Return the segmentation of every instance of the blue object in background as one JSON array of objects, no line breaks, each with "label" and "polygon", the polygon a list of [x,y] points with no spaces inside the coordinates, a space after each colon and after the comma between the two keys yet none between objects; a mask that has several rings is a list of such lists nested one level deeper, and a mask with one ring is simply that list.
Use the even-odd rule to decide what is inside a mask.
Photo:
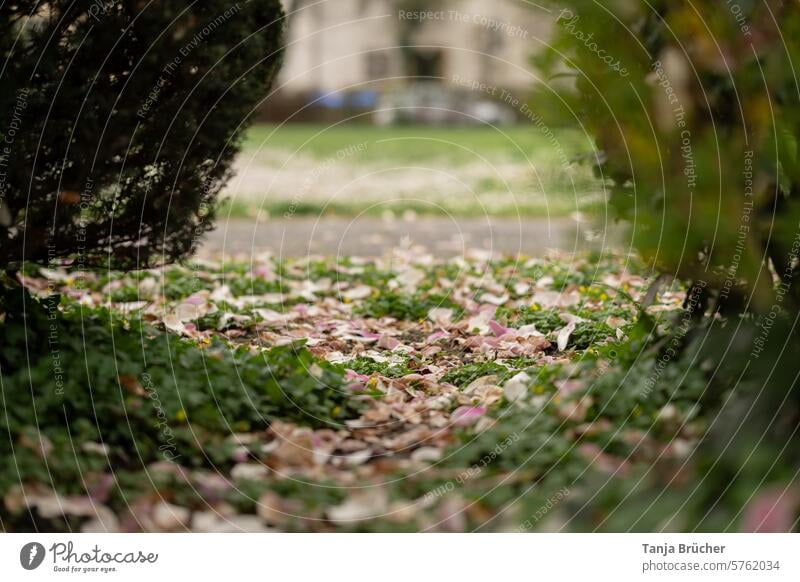
[{"label": "blue object in background", "polygon": [[360,109],[373,109],[378,106],[380,94],[375,90],[361,90],[363,91],[358,91],[349,95],[348,105],[353,108]]},{"label": "blue object in background", "polygon": [[372,109],[378,106],[380,98],[379,92],[375,90],[363,90],[350,93],[334,92],[315,92],[310,95],[310,103],[314,106],[329,109],[341,109],[345,107],[355,109]]},{"label": "blue object in background", "polygon": [[315,106],[332,109],[342,109],[345,105],[345,98],[343,94],[336,92],[329,92],[325,93],[321,92],[312,94],[311,103]]}]

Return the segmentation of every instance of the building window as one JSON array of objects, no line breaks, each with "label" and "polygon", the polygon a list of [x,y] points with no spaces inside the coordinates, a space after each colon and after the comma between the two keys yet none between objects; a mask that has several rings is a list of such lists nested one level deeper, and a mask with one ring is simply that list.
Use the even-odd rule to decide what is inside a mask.
[{"label": "building window", "polygon": [[429,50],[415,50],[411,55],[409,65],[409,74],[413,76],[433,78],[437,79],[443,77],[443,64],[442,52],[439,50]]}]

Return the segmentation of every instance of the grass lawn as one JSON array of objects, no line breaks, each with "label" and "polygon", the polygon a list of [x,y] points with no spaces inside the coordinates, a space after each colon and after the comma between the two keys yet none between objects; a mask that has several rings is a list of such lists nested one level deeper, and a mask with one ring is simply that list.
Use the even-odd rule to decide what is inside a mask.
[{"label": "grass lawn", "polygon": [[258,125],[249,130],[236,166],[237,173],[225,192],[229,200],[226,210],[252,216],[261,211],[276,215],[291,214],[322,215],[328,213],[354,215],[363,212],[380,215],[388,211],[397,213],[411,210],[420,214],[557,216],[570,213],[602,200],[602,188],[587,166],[570,162],[576,155],[590,151],[592,146],[587,138],[574,131],[561,130],[546,134],[531,124],[499,128],[483,127],[380,127],[351,124],[330,126],[304,124],[280,126]]}]

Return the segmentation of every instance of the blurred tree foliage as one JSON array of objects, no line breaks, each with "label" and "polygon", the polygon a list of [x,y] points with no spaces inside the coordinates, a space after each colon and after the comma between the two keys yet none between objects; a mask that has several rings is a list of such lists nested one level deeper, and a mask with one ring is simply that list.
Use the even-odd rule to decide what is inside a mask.
[{"label": "blurred tree foliage", "polygon": [[[631,224],[633,240],[643,255],[659,271],[689,280],[706,282],[717,307],[724,312],[767,312],[776,301],[796,312],[800,306],[797,255],[800,248],[800,162],[796,140],[800,126],[800,91],[795,68],[800,62],[800,13],[794,3],[777,0],[749,0],[715,1],[569,0],[553,4],[557,32],[552,45],[538,63],[557,85],[558,113],[580,123],[596,140],[599,152],[596,172],[606,180],[614,213]],[[563,82],[570,75],[575,83]]]},{"label": "blurred tree foliage", "polygon": [[280,0],[249,2],[164,0],[156,3],[134,0],[28,1],[0,3],[0,266],[7,267],[24,260],[42,263],[68,258],[77,266],[141,267],[175,260],[193,251],[199,237],[212,225],[215,199],[227,178],[242,130],[255,106],[266,96],[282,55],[283,14]]},{"label": "blurred tree foliage", "polygon": [[556,22],[553,44],[537,61],[549,79],[536,105],[546,109],[552,123],[577,123],[596,140],[595,169],[608,188],[610,209],[630,226],[631,240],[656,271],[691,282],[686,307],[696,324],[678,339],[680,346],[667,361],[688,357],[709,379],[702,401],[715,404],[718,415],[708,417],[708,435],[688,465],[646,482],[653,500],[646,516],[641,511],[642,496],[628,492],[610,503],[600,519],[611,530],[634,528],[724,529],[731,528],[784,531],[797,527],[800,503],[797,467],[800,462],[800,364],[797,325],[800,312],[800,166],[797,138],[800,133],[800,88],[796,68],[800,62],[800,13],[795,2],[776,0],[607,0],[568,0],[551,4]]}]

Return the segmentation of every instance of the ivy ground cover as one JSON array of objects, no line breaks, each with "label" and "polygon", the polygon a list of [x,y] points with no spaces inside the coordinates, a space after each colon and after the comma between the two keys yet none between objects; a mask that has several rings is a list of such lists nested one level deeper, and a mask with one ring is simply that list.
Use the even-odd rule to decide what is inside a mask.
[{"label": "ivy ground cover", "polygon": [[660,367],[655,345],[679,324],[686,292],[677,283],[645,302],[649,282],[642,264],[625,256],[493,257],[477,251],[448,261],[401,248],[383,259],[276,259],[270,256],[216,259],[127,274],[78,273],[34,268],[17,275],[18,288],[3,298],[2,414],[0,418],[0,490],[3,528],[10,531],[442,531],[592,530],[610,527],[632,495],[630,486],[657,475],[678,475],[704,431],[702,372],[690,363]]}]

